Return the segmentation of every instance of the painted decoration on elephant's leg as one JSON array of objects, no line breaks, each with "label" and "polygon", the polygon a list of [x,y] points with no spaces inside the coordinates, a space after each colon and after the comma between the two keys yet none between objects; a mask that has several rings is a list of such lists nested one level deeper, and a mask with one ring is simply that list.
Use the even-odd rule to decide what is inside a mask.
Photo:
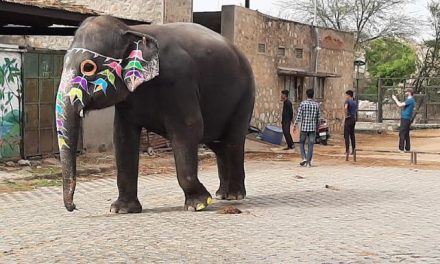
[{"label": "painted decoration on elephant's leg", "polygon": [[21,139],[20,132],[21,128],[20,119],[21,114],[20,105],[20,96],[22,84],[21,83],[21,56],[19,53],[7,52],[0,52],[0,158],[5,158],[20,157],[20,145]]}]

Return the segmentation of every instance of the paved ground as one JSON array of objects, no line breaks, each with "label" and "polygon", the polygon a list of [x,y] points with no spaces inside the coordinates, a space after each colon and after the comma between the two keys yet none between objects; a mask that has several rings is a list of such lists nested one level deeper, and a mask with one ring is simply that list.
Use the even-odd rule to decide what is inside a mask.
[{"label": "paved ground", "polygon": [[[228,203],[219,201],[208,211],[198,213],[182,212],[183,196],[174,177],[161,175],[141,177],[139,198],[144,207],[143,213],[135,215],[115,215],[108,213],[110,204],[117,194],[115,179],[104,179],[81,183],[77,186],[76,201],[79,210],[69,214],[62,206],[61,187],[42,188],[32,192],[0,194],[0,263],[241,263],[440,263],[440,171],[430,171],[389,168],[372,168],[333,166],[319,166],[309,169],[296,167],[290,162],[251,162],[247,163],[248,174],[247,181],[249,199],[233,204],[245,212],[239,215],[217,215],[216,210]],[[215,167],[201,172],[201,178],[211,192],[215,191],[218,183]]]}]

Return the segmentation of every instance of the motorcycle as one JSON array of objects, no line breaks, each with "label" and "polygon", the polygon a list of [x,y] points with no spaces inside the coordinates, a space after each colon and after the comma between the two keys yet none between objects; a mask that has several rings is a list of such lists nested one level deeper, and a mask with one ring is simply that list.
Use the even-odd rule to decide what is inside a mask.
[{"label": "motorcycle", "polygon": [[327,120],[323,118],[320,119],[320,124],[318,128],[318,131],[316,139],[316,143],[318,144],[327,145],[330,137],[329,126]]}]

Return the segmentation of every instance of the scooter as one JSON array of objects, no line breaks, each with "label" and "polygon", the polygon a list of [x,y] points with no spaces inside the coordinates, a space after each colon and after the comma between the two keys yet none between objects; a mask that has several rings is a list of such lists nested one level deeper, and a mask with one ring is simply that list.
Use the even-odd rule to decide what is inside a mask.
[{"label": "scooter", "polygon": [[318,144],[327,145],[329,140],[330,136],[329,128],[327,120],[323,118],[321,118],[316,139],[316,143]]}]

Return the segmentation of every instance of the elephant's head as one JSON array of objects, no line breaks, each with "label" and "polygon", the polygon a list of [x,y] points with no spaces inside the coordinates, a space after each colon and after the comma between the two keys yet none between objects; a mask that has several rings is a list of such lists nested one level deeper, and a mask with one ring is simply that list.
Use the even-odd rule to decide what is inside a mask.
[{"label": "elephant's head", "polygon": [[159,73],[159,51],[157,42],[153,37],[139,32],[133,31],[127,26],[115,18],[105,16],[86,19],[76,33],[72,44],[65,56],[62,77],[56,99],[56,123],[62,168],[64,203],[68,211],[74,210],[73,196],[76,184],[76,156],[80,119],[87,110],[106,108],[124,100],[130,92],[134,92],[141,84],[155,78]]}]

